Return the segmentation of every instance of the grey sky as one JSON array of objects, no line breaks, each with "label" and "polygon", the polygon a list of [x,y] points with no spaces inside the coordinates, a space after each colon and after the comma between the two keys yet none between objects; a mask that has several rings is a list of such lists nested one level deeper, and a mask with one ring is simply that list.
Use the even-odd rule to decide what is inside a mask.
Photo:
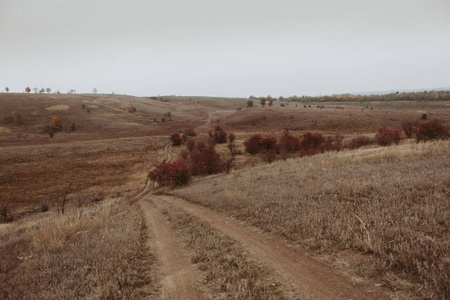
[{"label": "grey sky", "polygon": [[229,96],[270,95],[274,96],[307,95],[398,89],[430,88],[450,85],[450,0],[314,0],[309,1],[217,0],[168,0],[164,1],[142,0],[113,1],[108,0],[0,0],[0,89],[9,86],[12,91],[21,92],[27,87],[50,87],[65,92],[72,88],[80,92],[89,92],[95,87],[102,93],[112,92],[139,95],[155,95],[159,94]]}]

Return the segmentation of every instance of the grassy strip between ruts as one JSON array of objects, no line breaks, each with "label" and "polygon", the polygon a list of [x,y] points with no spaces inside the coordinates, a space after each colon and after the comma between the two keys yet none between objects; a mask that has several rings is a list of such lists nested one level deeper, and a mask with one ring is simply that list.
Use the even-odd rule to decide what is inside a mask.
[{"label": "grassy strip between ruts", "polygon": [[198,269],[203,273],[203,282],[206,287],[206,294],[213,299],[287,299],[283,293],[281,284],[272,278],[269,271],[263,266],[251,260],[237,242],[203,222],[196,217],[192,216],[181,209],[161,201],[159,205],[160,209],[168,218],[172,227],[179,235],[183,240],[185,247],[189,250],[191,262],[198,265]]},{"label": "grassy strip between ruts", "polygon": [[140,299],[154,292],[155,288],[152,269],[155,260],[146,245],[147,233],[141,213],[137,207],[129,205],[127,199],[107,199],[104,202],[83,208],[71,208],[63,215],[53,212],[34,216],[29,220],[22,220],[12,225],[4,234],[0,235],[0,250],[2,257],[0,264],[0,299]]}]

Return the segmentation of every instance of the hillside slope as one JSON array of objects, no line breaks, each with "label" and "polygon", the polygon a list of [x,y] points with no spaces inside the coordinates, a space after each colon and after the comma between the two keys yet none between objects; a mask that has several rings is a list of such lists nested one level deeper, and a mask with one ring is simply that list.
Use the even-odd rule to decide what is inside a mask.
[{"label": "hillside slope", "polygon": [[349,261],[358,270],[358,276],[362,281],[366,277],[380,277],[384,284],[413,293],[419,292],[418,297],[444,298],[449,295],[448,269],[450,270],[448,255],[450,247],[450,225],[447,218],[450,213],[450,173],[450,140],[424,144],[405,144],[397,146],[328,153],[316,156],[278,161],[268,165],[234,171],[231,175],[217,176],[201,179],[186,187],[173,192],[176,196],[184,197],[191,201],[232,215],[245,222],[286,238],[305,247],[316,254],[333,253],[339,257],[344,250],[350,249],[371,255],[366,259]]}]

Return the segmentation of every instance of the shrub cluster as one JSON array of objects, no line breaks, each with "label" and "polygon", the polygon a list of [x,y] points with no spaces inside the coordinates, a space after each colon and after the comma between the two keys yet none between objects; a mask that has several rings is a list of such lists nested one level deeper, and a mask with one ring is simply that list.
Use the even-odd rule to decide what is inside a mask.
[{"label": "shrub cluster", "polygon": [[301,156],[312,155],[325,152],[326,151],[340,151],[343,147],[342,143],[343,137],[339,135],[333,136],[324,137],[321,133],[312,133],[308,132],[300,137],[299,147],[299,151]]},{"label": "shrub cluster", "polygon": [[155,166],[154,169],[148,172],[148,177],[152,180],[164,186],[181,186],[186,184],[191,180],[191,174],[190,169],[187,163],[184,160],[180,159],[172,163],[168,163],[165,161]]},{"label": "shrub cluster", "polygon": [[278,145],[277,140],[276,138],[272,136],[268,136],[264,138],[259,134],[255,134],[244,142],[244,144],[246,152],[252,155],[260,153],[273,152],[279,153],[278,152]]},{"label": "shrub cluster", "polygon": [[197,136],[197,134],[194,129],[195,128],[189,128],[185,130],[184,129],[183,135],[186,135],[188,137],[193,137]]},{"label": "shrub cluster", "polygon": [[279,141],[279,149],[281,156],[282,154],[283,159],[286,159],[288,153],[296,153],[299,149],[300,138],[292,136],[287,128],[281,137]]},{"label": "shrub cluster", "polygon": [[383,127],[378,129],[378,133],[375,135],[375,139],[379,145],[384,146],[390,146],[394,141],[396,145],[399,143],[401,139],[401,130],[397,129],[389,129],[385,127]]},{"label": "shrub cluster", "polygon": [[192,141],[191,145],[185,149],[180,153],[180,157],[189,164],[192,175],[209,175],[221,172],[222,164],[220,154],[217,153],[213,144],[207,145],[205,143],[201,142],[196,143]]},{"label": "shrub cluster", "polygon": [[182,138],[179,133],[175,133],[173,134],[172,134],[170,138],[172,142],[173,146],[177,146],[181,145],[183,140],[182,139]]},{"label": "shrub cluster", "polygon": [[343,137],[339,135],[325,137],[319,133],[311,133],[309,132],[299,137],[293,136],[286,128],[278,142],[275,137],[271,136],[264,137],[259,134],[255,134],[245,141],[244,144],[246,152],[252,155],[256,154],[260,154],[265,161],[272,162],[278,154],[285,160],[289,154],[297,153],[301,156],[312,155],[326,151],[340,151],[344,146],[342,142]]},{"label": "shrub cluster", "polygon": [[439,121],[437,120],[431,120],[431,121],[424,123],[420,124],[415,131],[416,137],[417,142],[424,141],[426,141],[438,139],[447,139],[449,136],[449,132],[450,128],[448,128]]},{"label": "shrub cluster", "polygon": [[210,143],[215,144],[219,144],[228,142],[227,141],[227,134],[220,126],[216,126],[215,131],[213,132],[209,132],[210,142]]},{"label": "shrub cluster", "polygon": [[195,143],[192,139],[187,140],[187,147],[180,152],[179,159],[171,163],[164,161],[156,166],[148,172],[148,177],[163,186],[181,186],[187,184],[193,175],[208,175],[218,173],[222,171],[229,173],[232,166],[233,165],[231,160],[224,162],[222,162],[220,154],[216,153],[215,149],[213,144],[207,145],[202,142]]}]

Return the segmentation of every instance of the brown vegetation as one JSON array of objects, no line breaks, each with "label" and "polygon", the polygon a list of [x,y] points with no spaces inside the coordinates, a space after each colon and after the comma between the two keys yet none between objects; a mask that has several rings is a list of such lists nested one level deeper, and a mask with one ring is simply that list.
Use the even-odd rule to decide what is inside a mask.
[{"label": "brown vegetation", "polygon": [[187,197],[194,202],[227,212],[242,220],[295,241],[319,253],[328,253],[350,248],[372,254],[374,261],[370,266],[362,269],[360,276],[383,276],[387,287],[398,285],[403,272],[419,286],[410,286],[411,291],[420,291],[424,297],[444,298],[449,295],[448,274],[450,266],[447,258],[450,238],[448,221],[450,192],[448,188],[449,176],[449,141],[423,144],[407,144],[399,146],[332,153],[292,160],[235,172],[227,177],[205,179],[198,183],[176,191],[175,194]]},{"label": "brown vegetation", "polygon": [[0,299],[75,299],[84,298],[107,299],[140,299],[149,294],[153,293],[156,287],[152,277],[154,259],[145,243],[146,237],[141,214],[137,207],[130,207],[124,199],[110,199],[98,205],[80,208],[73,208],[63,215],[59,214],[55,211],[49,212],[44,216],[35,215],[32,219],[19,221],[0,233],[0,249],[2,256],[0,263]]},{"label": "brown vegetation", "polygon": [[[412,144],[410,140],[388,148],[375,148],[373,137],[379,128],[400,128],[405,121],[414,122],[413,136],[424,136],[423,141],[448,136],[449,109],[439,93],[429,93],[437,101],[405,101],[402,94],[397,102],[347,102],[331,103],[316,105],[289,105],[290,99],[280,99],[281,104],[266,108],[239,109],[246,106],[247,99],[166,96],[153,99],[118,95],[0,94],[0,114],[5,120],[5,127],[0,127],[0,205],[2,219],[15,222],[0,225],[0,251],[6,258],[0,263],[2,291],[8,295],[28,297],[25,285],[31,285],[38,298],[59,293],[42,272],[33,280],[30,270],[40,268],[48,274],[60,274],[62,269],[86,287],[77,287],[65,277],[58,284],[71,292],[66,297],[137,298],[142,282],[128,271],[138,260],[127,255],[134,253],[121,233],[127,233],[134,248],[139,220],[138,212],[118,200],[99,200],[142,189],[148,169],[166,156],[171,164],[177,154],[168,142],[168,134],[185,129],[181,138],[188,148],[180,154],[186,164],[173,165],[177,171],[189,169],[189,174],[209,176],[193,179],[193,184],[176,192],[202,204],[207,205],[303,245],[316,254],[331,253],[339,255],[344,251],[353,251],[367,259],[358,260],[359,277],[381,277],[386,289],[401,289],[419,297],[441,298],[449,295],[448,272],[449,225],[446,217],[449,213],[448,168],[448,141]],[[199,231],[187,237],[187,243],[195,241],[191,251],[209,256],[202,248],[222,244],[211,231],[185,215],[172,222]],[[92,270],[83,265],[92,258],[86,242],[105,259],[110,251],[123,250],[110,261],[101,260],[105,271],[120,276],[113,281],[100,277],[80,278]],[[287,160],[266,165],[260,158],[242,153],[245,141],[256,133],[264,133],[257,151],[267,163],[278,155]],[[84,207],[92,202],[100,202],[87,209],[69,209],[64,216],[56,215],[69,182],[74,184],[66,205]],[[42,129],[56,113],[64,126],[53,139],[49,139]],[[214,260],[205,260],[201,267],[213,274],[221,270]],[[312,157],[298,157],[343,147],[360,150],[327,153]],[[23,125],[17,127],[11,114],[12,110],[20,110]],[[233,172],[228,176],[208,175],[224,171],[229,174],[233,165]],[[423,113],[439,123],[420,120]],[[42,236],[46,236],[49,252],[43,248]],[[104,235],[108,245],[97,246]],[[101,281],[100,285],[92,286],[88,279]],[[235,248],[225,240],[224,249]],[[106,206],[113,202],[121,211]],[[300,143],[307,151],[299,153]],[[215,278],[209,284],[216,290]],[[131,105],[137,110],[128,114]],[[103,281],[112,288],[106,291]],[[221,253],[212,251],[213,258]],[[249,274],[237,272],[243,278]],[[88,288],[99,294],[89,294]],[[256,294],[261,286],[256,283]]]},{"label": "brown vegetation", "polygon": [[241,247],[237,243],[224,234],[212,228],[209,225],[190,215],[181,209],[166,204],[164,212],[167,216],[173,229],[175,229],[183,240],[185,247],[189,250],[191,262],[197,265],[198,269],[203,272],[203,282],[208,288],[211,298],[216,299],[283,299],[282,286],[268,277],[268,271],[263,267],[250,260]]}]

